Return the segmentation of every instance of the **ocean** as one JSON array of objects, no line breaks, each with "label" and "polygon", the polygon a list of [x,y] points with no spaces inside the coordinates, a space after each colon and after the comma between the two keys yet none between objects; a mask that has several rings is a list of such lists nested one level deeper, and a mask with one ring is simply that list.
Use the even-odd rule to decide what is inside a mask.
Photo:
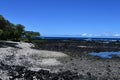
[{"label": "ocean", "polygon": [[110,38],[106,37],[108,38],[95,37],[52,37],[40,36],[41,37],[37,36],[39,37],[31,37],[34,39],[55,39],[59,40],[57,39],[62,40],[111,40],[115,41],[120,40],[120,38]]}]

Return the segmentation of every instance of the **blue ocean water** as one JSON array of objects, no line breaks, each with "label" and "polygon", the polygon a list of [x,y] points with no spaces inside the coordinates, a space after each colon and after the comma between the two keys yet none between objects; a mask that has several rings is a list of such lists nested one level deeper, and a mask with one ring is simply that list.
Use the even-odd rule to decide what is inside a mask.
[{"label": "blue ocean water", "polygon": [[37,37],[33,37],[31,38],[40,39],[53,39],[66,40],[70,40],[68,39],[72,40],[70,39],[75,40],[120,40],[120,38],[107,38],[95,37],[49,37],[43,36],[39,36]]}]

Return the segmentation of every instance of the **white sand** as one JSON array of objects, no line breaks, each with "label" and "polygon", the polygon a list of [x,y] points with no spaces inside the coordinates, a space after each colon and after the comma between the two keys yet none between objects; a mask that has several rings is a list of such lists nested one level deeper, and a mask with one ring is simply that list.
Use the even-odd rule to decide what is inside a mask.
[{"label": "white sand", "polygon": [[[21,42],[17,42],[7,41],[7,42],[11,43],[15,43],[19,44],[16,46],[19,47],[19,48],[8,47],[6,48],[0,48],[0,59],[6,63],[6,64],[15,65],[21,65],[29,67],[33,66],[32,67],[40,68],[38,67],[42,66],[54,66],[61,65],[63,64],[59,61],[57,59],[61,57],[68,57],[67,55],[61,52],[50,51],[42,50],[31,49],[30,47],[34,47],[34,45],[30,43]],[[21,48],[23,49],[18,49]]]},{"label": "white sand", "polygon": [[[31,49],[30,47],[34,47],[34,45],[30,43],[20,42],[4,41],[0,41],[1,42],[16,43],[19,45],[15,45],[19,48],[9,47],[4,47],[6,48],[1,47],[0,50],[0,62],[1,60],[4,64],[11,65],[17,65],[29,67],[27,68],[34,71],[40,71],[38,70],[43,69],[51,71],[48,67],[47,69],[44,67],[53,66],[58,66],[63,64],[59,61],[58,62],[58,58],[64,57],[68,57],[67,55],[61,52],[50,51],[42,50]],[[0,70],[0,78],[2,78],[4,80],[9,80],[9,76],[8,76],[6,71],[2,70]]]},{"label": "white sand", "polygon": [[42,61],[41,65],[53,65],[51,66],[55,65],[53,66],[57,65],[61,65],[61,63],[54,58],[50,58],[46,59],[42,59],[41,63]]}]

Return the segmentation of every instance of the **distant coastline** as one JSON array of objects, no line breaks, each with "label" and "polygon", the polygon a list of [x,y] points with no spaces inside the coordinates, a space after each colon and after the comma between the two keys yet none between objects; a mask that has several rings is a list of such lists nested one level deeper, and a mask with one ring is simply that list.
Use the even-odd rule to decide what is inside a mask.
[{"label": "distant coastline", "polygon": [[110,41],[115,41],[120,40],[120,38],[116,38],[112,37],[114,38],[110,37],[106,37],[108,38],[102,37],[54,37],[50,36],[52,37],[48,36],[38,36],[36,37],[31,37],[34,39],[53,39],[66,40],[103,40],[107,41],[105,40]]}]

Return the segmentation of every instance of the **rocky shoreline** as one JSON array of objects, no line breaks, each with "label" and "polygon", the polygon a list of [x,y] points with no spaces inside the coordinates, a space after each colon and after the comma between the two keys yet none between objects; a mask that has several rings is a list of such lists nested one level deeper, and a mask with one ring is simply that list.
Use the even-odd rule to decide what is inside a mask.
[{"label": "rocky shoreline", "polygon": [[108,44],[104,43],[100,41],[96,42],[97,41],[66,41],[56,40],[54,41],[48,40],[49,41],[45,40],[47,41],[37,43],[33,43],[36,45],[34,45],[30,43],[19,42],[5,41],[1,41],[0,44],[0,51],[1,49],[0,56],[0,79],[3,80],[120,80],[120,58],[118,57],[109,59],[105,59],[98,57],[89,56],[87,53],[89,52],[96,51],[120,51],[119,45],[120,43],[116,42],[111,42]]},{"label": "rocky shoreline", "polygon": [[93,52],[97,52],[114,51],[120,51],[120,42],[118,41],[96,41],[90,40],[92,41],[78,40],[46,40],[43,42],[37,43],[36,48],[40,50],[40,49],[42,50],[59,51],[64,53],[70,56],[69,58],[60,59],[60,60],[64,65],[58,69],[65,71],[66,70],[74,71],[85,76],[88,76],[87,73],[90,73],[92,77],[96,77],[98,78],[94,80],[104,80],[101,78],[104,78],[112,80],[116,79],[120,79],[120,71],[119,66],[120,68],[120,61],[119,63],[120,58],[118,57],[117,56],[110,59],[104,58],[104,59],[100,57],[94,56],[87,55],[89,54],[87,53]]},{"label": "rocky shoreline", "polygon": [[[12,80],[17,80],[15,79],[20,80],[62,80],[60,79],[65,80],[78,80],[80,77],[82,80],[82,76],[81,78],[77,73],[73,73],[70,71],[61,72],[57,73],[51,73],[50,71],[41,69],[42,70],[36,71],[32,71],[27,68],[28,67],[21,66],[9,65],[5,65],[5,64],[1,62],[0,65],[0,69],[1,69],[8,72],[7,75],[8,73],[9,78],[7,79]],[[0,79],[1,80],[2,80],[2,78]]]},{"label": "rocky shoreline", "polygon": [[48,70],[44,70],[42,69],[38,71],[34,71],[30,70],[26,67],[22,66],[9,65],[5,65],[5,64],[1,62],[0,65],[0,70],[2,69],[3,71],[7,71],[7,75],[10,77],[4,76],[7,78],[0,78],[0,80],[120,80],[116,78],[110,78],[110,76],[106,77],[103,78],[102,76],[101,78],[99,77],[91,76],[93,75],[89,72],[85,73],[88,75],[86,76],[84,76],[84,75],[69,71],[70,70],[58,72],[57,73],[53,73]]}]

